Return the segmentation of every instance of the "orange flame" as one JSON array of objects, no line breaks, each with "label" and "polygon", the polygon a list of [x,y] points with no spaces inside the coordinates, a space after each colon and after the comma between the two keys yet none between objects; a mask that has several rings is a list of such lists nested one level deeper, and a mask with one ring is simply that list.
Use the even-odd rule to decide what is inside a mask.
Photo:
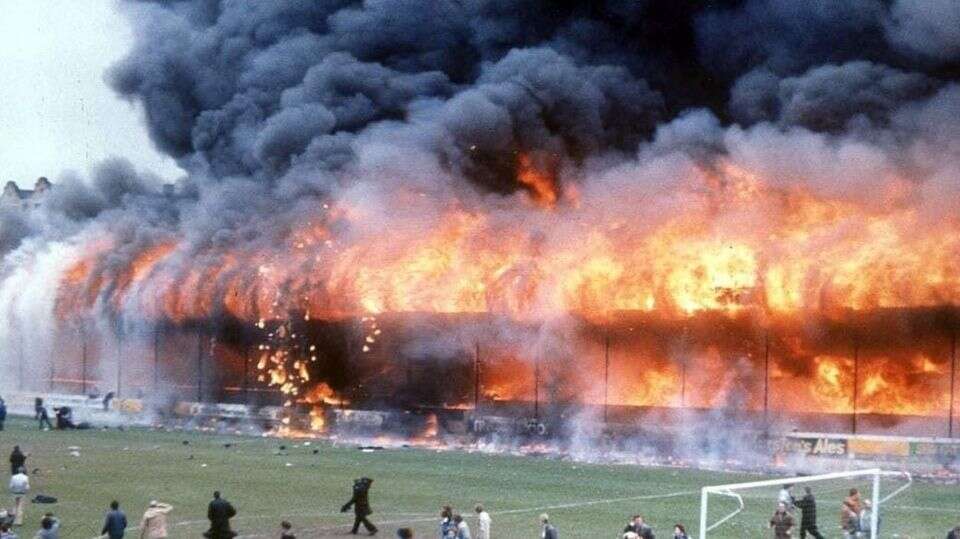
[{"label": "orange flame", "polygon": [[[707,312],[732,318],[791,319],[799,326],[806,316],[836,317],[848,312],[960,305],[960,216],[946,216],[931,226],[916,204],[921,182],[894,176],[880,179],[883,203],[869,203],[849,197],[824,195],[800,182],[787,183],[726,162],[693,168],[665,193],[646,177],[606,179],[577,187],[527,152],[516,155],[516,179],[543,212],[515,206],[510,198],[437,195],[401,190],[387,203],[388,222],[384,225],[383,208],[370,209],[357,202],[332,201],[278,236],[274,246],[227,248],[193,244],[171,237],[138,250],[113,238],[99,239],[83,247],[86,254],[65,270],[59,284],[56,314],[63,320],[99,307],[181,322],[224,314],[253,323],[286,318],[293,311],[324,319],[385,313],[494,313],[525,323],[574,312],[592,322],[609,320],[615,312],[653,313],[666,320],[686,320]],[[629,362],[648,367],[620,373],[631,384],[612,393],[611,401],[641,405],[717,405],[728,397],[722,384],[707,396],[693,391],[678,399],[684,380],[694,386],[725,379],[731,358],[722,350],[699,350],[685,380],[670,352],[630,353]],[[865,357],[859,379],[858,409],[933,414],[944,408],[941,389],[920,398],[909,393],[945,372],[937,360],[922,354],[911,360],[899,351]],[[810,365],[801,373],[774,370],[772,378],[800,396],[796,408],[841,411],[853,409],[851,359],[832,351],[793,351]],[[299,394],[311,375],[303,358],[284,357],[282,350],[266,349],[260,359],[262,379],[281,388],[291,401],[305,398],[317,402],[337,399],[312,386],[317,394]],[[531,394],[528,382],[501,380],[486,388],[499,399]],[[576,203],[559,203],[572,192]],[[109,257],[118,248],[135,251]],[[129,261],[117,269],[116,258]]]}]

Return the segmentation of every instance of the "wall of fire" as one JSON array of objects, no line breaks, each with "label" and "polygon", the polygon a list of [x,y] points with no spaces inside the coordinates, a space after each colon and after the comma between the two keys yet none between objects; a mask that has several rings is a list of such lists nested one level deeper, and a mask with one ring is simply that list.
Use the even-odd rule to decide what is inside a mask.
[{"label": "wall of fire", "polygon": [[[379,316],[375,339],[360,319],[332,321],[300,320],[294,326],[300,340],[315,347],[317,359],[309,363],[310,383],[326,383],[340,397],[359,407],[489,407],[530,415],[548,414],[574,407],[603,407],[606,419],[623,422],[640,420],[649,409],[728,410],[773,421],[789,421],[805,429],[879,431],[891,428],[914,434],[946,434],[952,409],[956,410],[956,336],[960,318],[955,308],[847,313],[831,317],[777,319],[749,313],[731,314],[708,313],[674,320],[643,313],[618,313],[603,321],[574,318],[538,325],[484,315],[399,314]],[[64,331],[45,384],[51,389],[71,392],[118,391],[123,396],[165,395],[209,401],[278,404],[283,400],[259,366],[262,345],[269,342],[273,324],[261,328],[226,319],[213,323],[145,327],[115,335],[100,331]]]}]

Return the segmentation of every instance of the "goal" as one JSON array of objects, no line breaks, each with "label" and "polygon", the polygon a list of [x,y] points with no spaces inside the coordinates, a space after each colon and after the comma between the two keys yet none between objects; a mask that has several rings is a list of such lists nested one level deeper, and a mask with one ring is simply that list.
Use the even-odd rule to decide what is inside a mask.
[{"label": "goal", "polygon": [[[876,539],[880,509],[884,503],[911,486],[912,478],[908,472],[888,471],[875,468],[863,470],[794,477],[760,481],[707,486],[701,489],[699,539],[707,539],[708,533],[727,523],[745,510],[744,491],[759,490],[778,488],[785,484],[797,485],[816,482],[843,481],[848,486],[854,483],[861,484],[865,482],[870,486],[870,498],[873,509],[870,513],[870,539]],[[719,496],[734,500],[736,508],[713,522],[708,522],[708,506],[712,495]],[[905,480],[904,484],[898,486],[881,498],[881,477],[895,477]],[[774,505],[776,496],[766,498]]]}]

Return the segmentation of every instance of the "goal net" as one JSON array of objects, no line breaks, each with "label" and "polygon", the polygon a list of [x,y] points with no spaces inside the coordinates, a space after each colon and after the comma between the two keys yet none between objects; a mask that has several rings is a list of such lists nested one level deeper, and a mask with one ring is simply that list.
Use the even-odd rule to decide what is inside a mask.
[{"label": "goal net", "polygon": [[[854,537],[876,539],[883,506],[888,501],[910,487],[912,479],[909,473],[871,469],[863,470],[793,477],[770,480],[707,486],[701,489],[699,538],[738,537],[765,535],[772,515],[776,509],[781,490],[787,485],[793,486],[790,493],[798,501],[804,496],[805,487],[810,487],[816,501],[820,533],[832,537],[840,527],[840,510],[851,489],[857,489],[865,511],[858,515],[861,531]],[[801,510],[791,506],[790,510],[795,522],[794,533],[798,532],[801,524]]]}]

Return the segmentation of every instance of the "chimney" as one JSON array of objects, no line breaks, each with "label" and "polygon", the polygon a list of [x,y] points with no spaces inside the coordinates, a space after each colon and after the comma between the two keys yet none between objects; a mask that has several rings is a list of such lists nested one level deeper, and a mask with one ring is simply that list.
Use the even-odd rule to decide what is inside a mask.
[{"label": "chimney", "polygon": [[20,190],[17,184],[13,181],[8,181],[5,185],[3,191],[3,197],[15,197],[19,200],[21,196]]},{"label": "chimney", "polygon": [[45,177],[39,177],[36,182],[34,188],[35,194],[39,195],[48,190],[52,187],[51,182]]}]

